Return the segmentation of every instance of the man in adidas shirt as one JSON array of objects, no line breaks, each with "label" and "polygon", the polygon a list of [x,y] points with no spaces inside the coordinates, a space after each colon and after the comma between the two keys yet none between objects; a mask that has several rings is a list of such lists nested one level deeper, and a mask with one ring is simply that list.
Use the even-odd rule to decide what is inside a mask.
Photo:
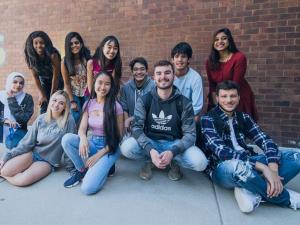
[{"label": "man in adidas shirt", "polygon": [[152,179],[152,168],[156,167],[160,169],[170,168],[168,176],[171,180],[179,180],[182,176],[179,165],[180,166],[198,171],[203,171],[207,165],[207,159],[200,149],[194,145],[196,136],[193,106],[190,100],[183,96],[173,84],[175,75],[173,66],[169,61],[163,60],[156,63],[154,67],[154,78],[156,87],[146,94],[138,99],[136,105],[134,113],[134,123],[132,129],[132,138],[127,139],[121,146],[121,151],[123,155],[129,158],[139,160],[146,160],[139,174],[142,179],[147,180]]},{"label": "man in adidas shirt", "polygon": [[[248,114],[236,111],[240,99],[239,92],[239,85],[232,81],[225,81],[218,84],[216,88],[216,97],[218,105],[201,118],[201,122],[203,138],[210,161],[207,171],[214,182],[219,185],[226,188],[234,188],[234,193],[239,207],[242,212],[247,213],[252,212],[259,204],[263,200],[281,206],[290,207],[294,209],[300,208],[300,194],[283,187],[300,172],[300,153],[292,151],[279,151],[277,145],[260,128],[252,119]],[[256,154],[252,148],[248,147],[245,141],[246,137],[250,139],[263,150],[263,154]]]}]

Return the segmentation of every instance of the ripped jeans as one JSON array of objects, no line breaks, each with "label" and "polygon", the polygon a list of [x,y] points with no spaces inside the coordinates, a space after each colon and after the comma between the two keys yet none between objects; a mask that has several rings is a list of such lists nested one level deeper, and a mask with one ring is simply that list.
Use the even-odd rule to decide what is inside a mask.
[{"label": "ripped jeans", "polygon": [[[212,178],[213,182],[221,186],[226,188],[230,188],[239,187],[244,188],[252,192],[260,195],[268,202],[281,206],[288,207],[290,204],[290,197],[288,191],[284,188],[282,192],[276,197],[268,198],[267,193],[267,182],[260,172],[255,169],[249,162],[245,162],[240,160],[232,159],[220,163],[217,167],[212,174]],[[283,185],[287,184],[290,180],[294,178],[300,171],[300,153],[292,151],[282,151],[282,153],[279,165],[279,176],[284,177]],[[257,161],[267,165],[266,156],[264,155],[252,156]]]}]

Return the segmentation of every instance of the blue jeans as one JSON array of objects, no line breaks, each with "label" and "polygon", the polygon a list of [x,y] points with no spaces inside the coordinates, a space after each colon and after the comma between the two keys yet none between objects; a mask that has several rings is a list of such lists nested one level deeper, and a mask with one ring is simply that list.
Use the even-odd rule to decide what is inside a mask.
[{"label": "blue jeans", "polygon": [[78,111],[73,111],[75,110],[71,109],[71,113],[76,123],[76,125],[79,121],[81,115],[82,109],[83,106],[86,100],[86,97],[85,96],[81,97],[74,95],[73,94],[73,98],[75,102],[76,100],[77,106]]},{"label": "blue jeans", "polygon": [[[103,186],[107,179],[107,176],[110,169],[115,163],[119,156],[120,152],[118,148],[114,154],[106,154],[99,159],[91,168],[89,168],[82,182],[81,189],[84,194],[88,195],[93,194],[99,191]],[[78,135],[70,133],[63,135],[62,142],[62,146],[65,152],[73,162],[77,170],[79,171],[85,168],[85,163],[79,154],[79,147],[80,139]],[[89,144],[89,157],[93,155],[99,151],[102,150],[105,145],[105,137],[101,136],[91,136],[88,138]]]},{"label": "blue jeans", "polygon": [[[199,148],[195,146],[191,146],[182,153],[175,156],[174,159],[182,167],[190,169],[197,171],[204,171],[208,163],[207,159],[203,153]],[[133,137],[129,137],[128,139],[124,140],[120,147],[122,153],[125,157],[136,160],[148,160],[150,159],[148,155],[146,155],[145,151],[141,148],[137,142]],[[176,144],[179,140],[172,141],[162,140],[151,140],[151,143],[158,152],[160,153],[171,149],[172,145]]]},{"label": "blue jeans", "polygon": [[8,149],[11,149],[17,146],[21,139],[26,135],[27,131],[22,129],[18,129],[16,130],[12,133],[7,136],[5,140],[5,144]]},{"label": "blue jeans", "polygon": [[[261,195],[266,201],[282,206],[286,207],[290,205],[290,199],[288,191],[284,188],[281,194],[276,197],[268,198],[266,191],[267,191],[267,182],[260,172],[255,169],[249,162],[245,162],[240,160],[233,159],[221,162],[217,167],[212,174],[212,180],[217,184],[221,186],[226,188],[230,188],[239,187],[244,188],[254,193]],[[300,153],[292,151],[283,151],[281,157],[279,165],[279,176],[283,177],[282,183],[285,185],[300,172]],[[259,155],[251,157],[257,161],[267,165],[266,156],[264,155]]]}]

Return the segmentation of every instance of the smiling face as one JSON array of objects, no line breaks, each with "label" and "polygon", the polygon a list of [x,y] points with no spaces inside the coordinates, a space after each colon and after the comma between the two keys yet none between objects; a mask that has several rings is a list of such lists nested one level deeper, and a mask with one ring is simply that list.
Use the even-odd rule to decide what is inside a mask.
[{"label": "smiling face", "polygon": [[40,37],[37,37],[33,39],[33,47],[36,52],[39,56],[43,55],[45,50],[45,44],[44,40]]},{"label": "smiling face", "polygon": [[216,99],[220,107],[227,113],[231,114],[237,107],[239,103],[240,97],[237,90],[236,89],[232,89],[228,90],[220,89],[218,95],[216,95]]},{"label": "smiling face", "polygon": [[104,44],[103,49],[103,53],[105,57],[109,60],[113,60],[116,56],[118,52],[119,49],[117,45],[114,41],[109,40]]},{"label": "smiling face", "polygon": [[82,47],[82,45],[79,40],[75,37],[73,37],[70,42],[70,45],[72,54],[78,54],[80,51]]},{"label": "smiling face", "polygon": [[165,66],[159,66],[155,67],[154,74],[154,78],[157,88],[162,89],[168,89],[172,87],[174,79],[174,73],[172,69],[171,65],[167,65]]},{"label": "smiling face", "polygon": [[223,32],[221,32],[217,34],[214,40],[214,46],[215,50],[220,51],[222,51],[227,50],[227,49],[229,45],[229,41],[227,35]]},{"label": "smiling face", "polygon": [[12,82],[11,90],[13,93],[17,93],[22,91],[24,87],[24,80],[21,76],[18,76],[14,77],[14,78]]},{"label": "smiling face", "polygon": [[52,114],[52,115],[56,116],[60,116],[65,109],[66,107],[66,99],[63,95],[59,94],[55,94],[57,95],[53,95],[50,100],[50,107]]},{"label": "smiling face", "polygon": [[141,64],[143,63],[136,62],[133,67],[132,70],[133,78],[138,82],[143,82],[145,78],[147,75],[147,71],[145,65]]},{"label": "smiling face", "polygon": [[175,54],[172,60],[173,63],[176,70],[179,71],[186,70],[187,66],[188,68],[189,63],[189,59],[187,55],[185,54],[178,53],[176,54]]},{"label": "smiling face", "polygon": [[104,98],[109,92],[111,88],[111,80],[109,76],[105,74],[103,74],[98,76],[95,82],[95,87],[94,85],[96,96],[97,94],[97,98]]}]

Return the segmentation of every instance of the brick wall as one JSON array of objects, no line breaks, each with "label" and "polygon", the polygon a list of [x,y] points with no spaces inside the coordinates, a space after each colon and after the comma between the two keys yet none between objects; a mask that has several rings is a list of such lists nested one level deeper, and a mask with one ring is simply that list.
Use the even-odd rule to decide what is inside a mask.
[{"label": "brick wall", "polygon": [[27,91],[34,95],[36,101],[37,96],[33,81],[25,64],[23,50],[25,41],[29,33],[35,30],[43,30],[48,33],[56,47],[64,54],[63,48],[65,35],[70,31],[79,31],[92,51],[105,35],[114,34],[119,38],[121,46],[121,53],[124,66],[124,80],[129,78],[128,62],[135,56],[145,56],[149,61],[151,71],[154,62],[159,59],[170,58],[170,50],[178,41],[187,41],[192,45],[194,52],[191,66],[201,72],[207,85],[207,80],[203,64],[209,53],[210,43],[212,34],[216,29],[226,26],[231,29],[238,46],[247,56],[249,65],[246,77],[255,92],[257,105],[259,112],[261,125],[280,145],[299,147],[300,143],[300,54],[300,0],[225,0],[221,1],[205,0],[131,0],[123,1],[117,0],[105,1],[83,0],[46,0],[42,1],[26,0],[0,1],[0,87],[4,87],[5,77],[10,71],[20,71],[25,73],[28,77],[26,81]]}]

